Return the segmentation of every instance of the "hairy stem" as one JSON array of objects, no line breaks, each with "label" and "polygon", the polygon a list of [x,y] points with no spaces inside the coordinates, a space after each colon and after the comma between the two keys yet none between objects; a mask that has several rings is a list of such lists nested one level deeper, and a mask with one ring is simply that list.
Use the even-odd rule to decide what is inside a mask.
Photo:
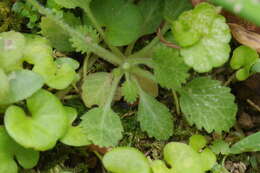
[{"label": "hairy stem", "polygon": [[108,41],[105,35],[105,34],[102,29],[99,23],[98,23],[91,10],[89,7],[89,5],[87,8],[83,8],[84,11],[87,15],[94,26],[100,34],[101,35],[105,42],[111,50],[112,52],[121,57],[123,57],[124,56],[122,52],[116,47],[112,46]]},{"label": "hairy stem", "polygon": [[153,74],[150,72],[139,67],[135,67],[130,71],[133,73],[139,76],[141,76],[148,79],[153,80],[151,81],[156,82],[156,80]]},{"label": "hairy stem", "polygon": [[126,61],[126,62],[131,64],[132,65],[138,65],[142,64],[146,65],[151,68],[155,67],[153,65],[153,63],[152,58],[128,58]]},{"label": "hairy stem", "polygon": [[59,25],[71,35],[73,35],[77,37],[87,44],[90,50],[97,55],[103,59],[115,65],[121,65],[123,62],[123,60],[119,57],[115,55],[109,51],[95,43],[89,41],[89,39],[85,39],[87,38],[81,33],[71,27],[67,24],[62,21],[63,20],[53,14],[50,10],[45,8],[39,4],[36,0],[28,0],[40,13],[50,18],[54,21]]}]

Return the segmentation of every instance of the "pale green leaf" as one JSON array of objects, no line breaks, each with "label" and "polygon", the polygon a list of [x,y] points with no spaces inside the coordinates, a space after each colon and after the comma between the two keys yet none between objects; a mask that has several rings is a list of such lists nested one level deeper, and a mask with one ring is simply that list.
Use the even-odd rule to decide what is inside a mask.
[{"label": "pale green leaf", "polygon": [[135,102],[138,96],[138,89],[136,85],[133,81],[129,79],[130,80],[126,80],[122,85],[121,91],[123,96],[124,96],[124,100],[128,102],[128,103],[132,103]]},{"label": "pale green leaf", "polygon": [[185,63],[191,67],[198,72],[208,72],[212,70],[212,68],[222,66],[229,58],[230,48],[229,44],[231,37],[229,26],[227,25],[224,17],[218,14],[217,8],[207,3],[201,3],[192,10],[183,13],[173,24],[172,28],[174,36],[178,44],[182,46],[181,50],[181,54],[184,58]]},{"label": "pale green leaf", "polygon": [[43,86],[44,82],[43,78],[38,74],[28,70],[16,70],[18,71],[14,71],[8,75],[8,79],[9,91],[6,98],[2,100],[0,100],[0,104],[7,104],[14,103],[18,101],[20,101],[29,97],[35,93],[37,91]]},{"label": "pale green leaf", "polygon": [[150,164],[153,171],[153,173],[172,173],[172,172],[166,165],[163,161],[159,160],[154,160],[156,161],[152,161]]},{"label": "pale green leaf", "polygon": [[99,23],[106,28],[105,34],[107,39],[111,45],[116,46],[122,46],[127,45],[138,39],[141,33],[143,18],[140,11],[137,6],[129,1],[121,0],[94,0],[90,5],[93,12]]},{"label": "pale green leaf", "polygon": [[190,1],[188,0],[164,0],[165,2],[164,13],[164,17],[167,21],[171,23],[171,22],[175,21],[180,14],[185,11],[188,10],[192,9],[192,5]]},{"label": "pale green leaf", "polygon": [[159,102],[153,97],[143,91],[140,91],[140,101],[138,109],[138,121],[140,122],[141,128],[142,130],[147,132],[150,137],[154,137],[159,140],[167,140],[173,133],[173,119],[171,114],[166,106]]},{"label": "pale green leaf", "polygon": [[68,122],[66,114],[64,108],[59,99],[49,92],[45,90],[40,90],[29,98],[26,101],[30,116],[26,115],[23,109],[17,106],[12,105],[6,110],[4,120],[5,126],[9,135],[17,142],[21,145],[27,148],[32,148],[41,151],[47,150],[53,148],[58,140],[64,135],[66,131],[68,126]]},{"label": "pale green leaf", "polygon": [[114,146],[118,144],[118,142],[122,137],[123,128],[119,117],[115,112],[109,108],[108,110],[104,108],[93,108],[82,116],[82,122],[81,124],[87,133],[87,135],[88,139],[92,141],[96,145],[108,147],[109,146]]},{"label": "pale green leaf", "polygon": [[0,169],[0,173],[16,173],[18,172],[18,168],[17,163],[15,162],[15,158],[21,166],[26,169],[34,167],[37,163],[39,159],[39,152],[29,149],[24,148],[15,142],[7,133],[4,127],[0,125],[0,162],[1,160]]},{"label": "pale green leaf", "polygon": [[180,91],[180,103],[181,109],[184,115],[187,120],[191,125],[195,124],[199,130],[203,128],[208,132],[212,132],[214,130],[219,133],[222,131],[227,131],[234,125],[236,118],[237,106],[234,102],[235,98],[230,92],[230,88],[225,87],[221,85],[219,81],[211,79],[207,77],[200,77],[194,79],[183,88]]},{"label": "pale green leaf", "polygon": [[199,152],[202,148],[206,146],[207,142],[206,138],[204,136],[200,135],[194,135],[190,137],[189,140],[189,144],[195,151]]},{"label": "pale green leaf", "polygon": [[91,144],[91,143],[87,137],[87,133],[86,132],[81,125],[82,124],[76,125],[78,126],[73,126],[73,122],[75,121],[77,117],[77,113],[76,109],[75,109],[71,107],[65,107],[65,110],[67,114],[69,122],[68,127],[66,134],[59,140],[63,143],[67,145],[79,147],[80,146],[85,146]]},{"label": "pale green leaf", "polygon": [[112,76],[111,74],[104,72],[96,72],[98,73],[94,73],[87,76],[82,86],[82,98],[84,102],[87,107],[92,107],[90,106],[96,105],[103,106],[110,92],[111,92]]},{"label": "pale green leaf", "polygon": [[2,100],[6,98],[10,91],[10,87],[9,89],[10,85],[9,82],[8,77],[2,69],[0,67],[0,100]]},{"label": "pale green leaf", "polygon": [[258,132],[256,133],[251,135],[243,139],[232,146],[230,150],[230,153],[235,154],[239,154],[245,152],[255,152],[260,151],[260,132]]},{"label": "pale green leaf", "polygon": [[138,6],[143,17],[143,21],[144,20],[142,24],[141,35],[145,35],[154,33],[157,29],[162,21],[163,17],[163,15],[164,3],[160,0],[143,0],[138,3]]},{"label": "pale green leaf", "polygon": [[179,51],[175,49],[170,48],[163,45],[159,45],[155,50],[155,54],[153,59],[154,65],[154,71],[156,79],[161,86],[169,89],[173,89],[180,88],[182,84],[186,82],[186,80],[189,76],[188,72],[189,68],[184,62],[183,58],[179,55]]},{"label": "pale green leaf", "polygon": [[12,31],[8,32],[4,32],[0,33],[0,68],[2,68],[5,72],[9,72],[13,70],[20,69],[22,68],[22,64],[21,59],[23,55],[23,51],[25,46],[26,41],[24,36],[20,33]]},{"label": "pale green leaf", "polygon": [[134,148],[128,147],[119,147],[112,150],[105,154],[103,158],[103,163],[105,168],[112,173],[150,173],[152,172],[147,158],[138,150]]}]

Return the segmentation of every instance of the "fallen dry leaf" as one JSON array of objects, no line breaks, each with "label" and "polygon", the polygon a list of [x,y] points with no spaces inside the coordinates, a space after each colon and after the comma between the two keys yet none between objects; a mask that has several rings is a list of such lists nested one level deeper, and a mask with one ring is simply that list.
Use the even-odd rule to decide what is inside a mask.
[{"label": "fallen dry leaf", "polygon": [[260,34],[250,31],[249,31],[240,25],[233,23],[229,23],[233,37],[241,44],[246,46],[250,47],[260,53]]}]

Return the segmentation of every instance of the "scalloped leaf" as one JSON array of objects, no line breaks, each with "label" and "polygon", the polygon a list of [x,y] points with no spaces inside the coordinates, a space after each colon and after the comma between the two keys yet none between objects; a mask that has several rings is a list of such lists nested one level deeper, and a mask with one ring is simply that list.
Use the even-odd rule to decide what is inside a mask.
[{"label": "scalloped leaf", "polygon": [[137,100],[138,94],[138,89],[136,85],[132,80],[128,79],[122,84],[121,90],[123,97],[124,95],[124,100],[128,102],[129,103],[133,103]]},{"label": "scalloped leaf", "polygon": [[22,62],[20,61],[23,55],[23,51],[26,43],[25,37],[20,33],[12,31],[8,31],[10,32],[4,32],[0,33],[0,68],[2,68],[5,72],[9,72],[13,70],[21,69],[22,67]]},{"label": "scalloped leaf", "polygon": [[66,114],[62,105],[58,98],[51,93],[45,90],[40,90],[32,96],[26,100],[27,106],[31,116],[26,115],[23,109],[17,106],[12,105],[6,110],[4,120],[5,126],[9,135],[17,142],[21,145],[27,148],[32,148],[41,151],[47,150],[53,148],[58,140],[65,134],[68,126],[68,122]]},{"label": "scalloped leaf", "polygon": [[129,1],[121,0],[94,0],[90,5],[94,15],[99,23],[106,28],[105,34],[108,41],[111,45],[116,46],[122,46],[127,45],[138,39],[141,33],[142,25],[144,21],[140,11],[137,6]]},{"label": "scalloped leaf", "polygon": [[107,109],[98,107],[99,108],[94,108],[89,111],[86,113],[81,117],[82,121],[81,125],[86,130],[88,139],[92,141],[93,143],[97,145],[106,147],[110,146],[114,146],[118,144],[118,142],[122,137],[123,128],[119,117],[111,108]]},{"label": "scalloped leaf", "polygon": [[171,114],[166,106],[159,102],[153,97],[141,90],[140,89],[139,95],[140,93],[140,104],[139,102],[137,117],[138,115],[138,121],[140,122],[141,128],[142,130],[147,132],[150,137],[154,137],[159,140],[167,140],[173,133],[173,119]]},{"label": "scalloped leaf", "polygon": [[134,148],[128,147],[117,147],[105,154],[103,158],[103,163],[105,168],[112,173],[150,173],[152,172],[147,158],[138,150]]},{"label": "scalloped leaf", "polygon": [[230,92],[230,88],[225,87],[221,85],[219,81],[211,79],[207,77],[200,77],[194,79],[183,88],[179,90],[180,96],[180,103],[181,109],[184,115],[187,120],[191,125],[195,124],[199,130],[203,128],[209,133],[214,130],[219,133],[222,131],[228,131],[234,124],[236,119],[237,107],[234,101],[235,100],[234,96]]},{"label": "scalloped leaf", "polygon": [[236,73],[236,78],[241,81],[246,79],[252,74],[251,69],[255,63],[259,60],[259,56],[256,50],[246,46],[240,46],[234,50],[233,53],[230,63],[231,68],[235,70],[239,70]]},{"label": "scalloped leaf", "polygon": [[184,59],[185,63],[191,67],[196,71],[202,73],[211,71],[215,67],[219,67],[223,65],[229,58],[230,48],[229,43],[231,39],[231,35],[229,27],[226,23],[225,18],[218,14],[217,8],[207,3],[201,3],[192,10],[183,13],[179,16],[178,20],[173,23],[172,29],[174,37],[180,46],[182,47],[180,52]]},{"label": "scalloped leaf", "polygon": [[85,130],[83,128],[81,124],[76,125],[78,126],[73,126],[73,122],[75,121],[77,117],[77,113],[76,109],[75,109],[71,107],[65,107],[65,110],[67,114],[69,120],[69,124],[68,129],[66,133],[60,140],[63,143],[67,145],[79,147],[82,146],[90,145],[91,143],[87,136],[87,134]]},{"label": "scalloped leaf", "polygon": [[186,82],[186,80],[189,76],[188,70],[190,69],[184,62],[183,58],[179,55],[179,51],[175,49],[170,48],[163,45],[159,45],[155,50],[155,54],[153,59],[154,65],[154,71],[156,79],[161,86],[169,89],[173,89],[180,88],[182,84]]},{"label": "scalloped leaf", "polygon": [[96,72],[98,73],[94,73],[87,76],[82,86],[82,98],[84,102],[87,107],[92,107],[90,106],[96,105],[103,106],[105,103],[108,96],[111,91],[112,83],[112,74],[105,72]]},{"label": "scalloped leaf", "polygon": [[0,125],[0,163],[1,161],[0,168],[0,173],[16,173],[18,172],[18,168],[17,163],[15,162],[15,158],[22,167],[27,169],[32,168],[36,165],[39,159],[39,152],[29,149],[24,148],[15,142],[7,133],[4,127]]},{"label": "scalloped leaf", "polygon": [[249,136],[248,136],[235,144],[230,148],[230,153],[235,154],[239,154],[245,152],[255,152],[260,151],[260,132],[256,132],[258,133],[253,134]]},{"label": "scalloped leaf", "polygon": [[38,74],[28,70],[18,70],[14,71],[7,76],[8,78],[8,83],[9,87],[8,89],[8,93],[6,93],[6,97],[5,98],[0,100],[0,104],[9,104],[17,102],[25,99],[31,96],[43,86],[44,82],[43,78]]}]

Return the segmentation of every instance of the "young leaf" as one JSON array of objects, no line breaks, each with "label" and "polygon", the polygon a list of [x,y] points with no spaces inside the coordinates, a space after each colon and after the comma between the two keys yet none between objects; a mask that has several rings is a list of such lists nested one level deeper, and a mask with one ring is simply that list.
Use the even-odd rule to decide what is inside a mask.
[{"label": "young leaf", "polygon": [[151,169],[147,158],[138,150],[134,148],[128,147],[119,147],[112,150],[105,154],[103,158],[103,163],[105,168],[109,171],[113,173],[151,173]]},{"label": "young leaf", "polygon": [[[201,153],[205,152],[199,153],[194,150],[188,145],[182,143],[176,142],[171,142],[166,145],[163,152],[164,154],[164,160],[171,166],[171,170],[174,172],[183,173],[191,173],[189,172],[196,173],[204,173],[204,172],[209,170],[213,167],[216,162],[216,158],[214,154],[213,158],[212,155],[205,155]],[[208,152],[207,150],[205,153]]]},{"label": "young leaf", "polygon": [[23,60],[29,63],[34,65],[33,67],[33,71],[41,75],[44,79],[46,84],[52,88],[59,89],[64,89],[68,87],[76,78],[76,73],[72,66],[66,61],[62,61],[64,62],[59,65],[53,60],[52,52],[52,48],[49,43],[45,38],[35,35],[26,35],[26,38],[27,44],[24,51],[24,56]]},{"label": "young leaf", "polygon": [[228,131],[234,124],[237,110],[237,106],[234,102],[234,96],[230,93],[230,89],[221,85],[220,82],[206,77],[200,77],[194,79],[183,88],[179,90],[180,96],[181,94],[180,101],[180,105],[183,112],[187,120],[191,125],[194,124],[200,129],[204,128],[209,133],[214,130],[219,133],[222,131]]},{"label": "young leaf", "polygon": [[119,116],[112,110],[111,109],[107,110],[103,108],[93,108],[82,116],[82,127],[86,130],[88,139],[92,141],[93,143],[97,145],[106,147],[111,146],[115,146],[122,137],[122,133],[123,129]]},{"label": "young leaf", "polygon": [[21,58],[22,58],[25,45],[26,41],[24,36],[20,33],[12,31],[8,32],[6,32],[0,33],[0,68],[2,68],[5,72],[9,72],[13,70],[20,69],[22,68]]},{"label": "young leaf", "polygon": [[138,6],[143,17],[143,22],[141,31],[141,35],[145,35],[154,33],[159,26],[163,18],[163,14],[162,14],[164,7],[164,3],[160,0],[152,0],[154,1],[148,0],[143,0],[138,3]]},{"label": "young leaf", "polygon": [[166,106],[159,102],[153,97],[141,90],[139,93],[140,95],[140,101],[137,114],[138,116],[138,120],[140,123],[142,130],[146,131],[150,137],[154,137],[159,140],[167,140],[173,133],[173,119],[171,114]]},{"label": "young leaf", "polygon": [[214,141],[212,145],[211,144],[210,148],[215,154],[219,154],[228,155],[230,152],[229,144],[222,140],[217,140],[215,141]]},{"label": "young leaf", "polygon": [[18,172],[18,168],[17,164],[14,159],[16,158],[16,159],[20,165],[24,168],[28,169],[34,167],[37,163],[39,159],[39,152],[29,149],[24,148],[18,144],[11,138],[10,138],[5,129],[3,126],[0,126],[0,163],[1,161],[0,168],[0,173],[16,173]]},{"label": "young leaf", "polygon": [[58,140],[64,135],[66,131],[68,126],[68,122],[66,114],[63,106],[60,102],[57,97],[45,90],[40,90],[31,97],[27,99],[26,103],[31,116],[27,116],[23,109],[17,106],[13,105],[6,110],[4,120],[5,126],[9,135],[17,142],[21,145],[27,148],[32,148],[41,151],[47,150],[53,148]]},{"label": "young leaf", "polygon": [[184,58],[185,63],[191,67],[196,71],[201,73],[204,72],[208,72],[212,70],[212,68],[222,66],[229,58],[230,49],[229,42],[231,38],[230,30],[226,22],[224,17],[218,14],[217,8],[207,3],[201,3],[192,10],[183,13],[173,24],[172,28],[174,36],[176,40],[182,47],[181,54]]},{"label": "young leaf", "polygon": [[180,88],[182,83],[186,83],[186,80],[189,76],[188,72],[189,68],[184,62],[182,57],[179,55],[179,51],[165,46],[161,45],[156,48],[155,53],[153,60],[154,64],[154,71],[156,79],[161,86],[169,89],[173,89]]},{"label": "young leaf", "polygon": [[245,138],[233,145],[230,150],[230,153],[235,154],[239,154],[243,152],[255,152],[260,151],[260,132],[258,132]]},{"label": "young leaf", "polygon": [[236,73],[236,78],[239,80],[244,80],[246,79],[252,74],[251,71],[252,66],[256,63],[259,58],[257,51],[249,47],[245,46],[240,46],[234,50],[230,63],[232,69],[237,70],[238,70]]},{"label": "young leaf", "polygon": [[138,89],[136,85],[132,80],[128,79],[122,84],[122,86],[121,90],[123,97],[124,95],[124,100],[128,102],[128,103],[132,103],[135,102],[138,96]]},{"label": "young leaf", "polygon": [[[76,28],[78,31],[85,35],[85,39],[89,41],[90,42],[94,43],[98,43],[99,41],[99,36],[96,30],[94,29],[90,26],[80,26]],[[71,42],[73,47],[75,48],[77,52],[87,53],[91,52],[90,51],[87,44],[85,40],[79,40],[77,36],[73,36],[72,34],[70,41]]]},{"label": "young leaf", "polygon": [[106,34],[107,39],[111,45],[116,46],[122,46],[127,45],[138,39],[141,33],[143,18],[137,6],[132,3],[128,1],[122,0],[94,0],[90,5],[95,17],[102,26],[106,27],[105,36]]},{"label": "young leaf", "polygon": [[82,86],[82,98],[84,102],[87,107],[92,107],[90,106],[96,105],[103,106],[110,92],[111,92],[112,76],[111,74],[104,72],[96,72],[98,73],[94,73],[87,76]]},{"label": "young leaf", "polygon": [[69,127],[66,133],[60,140],[63,143],[67,145],[79,147],[80,146],[85,146],[91,144],[91,143],[87,137],[87,134],[83,128],[81,124],[74,126],[72,125],[74,121],[75,121],[77,117],[77,113],[76,109],[75,109],[71,107],[65,107],[65,111],[66,111],[68,117],[69,123],[68,127]]},{"label": "young leaf", "polygon": [[167,21],[171,23],[177,19],[181,13],[187,10],[188,10],[192,9],[192,5],[189,0],[164,0],[165,2],[164,11],[164,17]]},{"label": "young leaf", "polygon": [[189,144],[195,151],[199,152],[202,148],[206,146],[207,142],[206,138],[204,136],[200,135],[194,135],[190,137],[189,140]]},{"label": "young leaf", "polygon": [[8,92],[5,99],[1,99],[0,102],[0,104],[9,104],[17,102],[27,98],[34,94],[37,91],[43,86],[44,82],[43,78],[39,75],[38,74],[28,70],[16,70],[18,71],[14,71],[8,75],[8,86],[9,84]]}]

